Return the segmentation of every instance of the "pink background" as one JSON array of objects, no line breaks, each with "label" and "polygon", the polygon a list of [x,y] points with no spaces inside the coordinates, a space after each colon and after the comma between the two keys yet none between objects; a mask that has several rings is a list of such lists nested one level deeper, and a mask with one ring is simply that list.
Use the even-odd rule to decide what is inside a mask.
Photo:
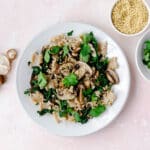
[{"label": "pink background", "polygon": [[110,35],[123,49],[128,59],[131,69],[132,83],[130,95],[127,104],[117,119],[106,128],[94,134],[88,136],[76,138],[65,138],[52,135],[44,129],[33,122],[26,114],[21,106],[17,95],[15,79],[16,75],[16,67],[19,59],[13,64],[13,68],[8,77],[7,83],[0,87],[0,150],[44,150],[48,149],[55,150],[118,150],[150,150],[150,83],[144,80],[140,75],[135,64],[135,51],[137,42],[142,35],[130,38],[124,37],[114,31],[109,21],[109,13],[111,8],[115,1],[116,0],[0,0],[0,53],[10,48],[17,48],[19,57],[20,57],[25,47],[32,38],[40,31],[47,27],[60,22],[71,21],[85,22],[96,26],[100,28]]}]

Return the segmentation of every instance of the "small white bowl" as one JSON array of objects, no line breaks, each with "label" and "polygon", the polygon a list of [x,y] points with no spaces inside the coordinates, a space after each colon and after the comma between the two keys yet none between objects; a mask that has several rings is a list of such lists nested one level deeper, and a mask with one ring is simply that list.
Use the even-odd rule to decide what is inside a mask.
[{"label": "small white bowl", "polygon": [[150,23],[150,10],[149,6],[145,0],[143,0],[143,2],[145,5],[147,9],[149,14],[148,21],[147,25],[139,32],[134,34],[127,34],[123,33],[116,28],[112,21],[112,11],[115,5],[119,0],[115,2],[115,3],[111,9],[110,14],[110,22],[115,31],[124,36],[129,37],[137,36],[143,33],[144,33],[144,32],[148,27]]},{"label": "small white bowl", "polygon": [[144,53],[143,55],[144,50],[143,52],[144,47],[144,43],[146,40],[150,40],[150,31],[149,29],[139,41],[137,45],[135,56],[136,62],[137,67],[142,76],[143,77],[148,80],[150,81],[150,68],[149,70],[145,64],[144,66],[142,59],[143,61],[143,57]]}]

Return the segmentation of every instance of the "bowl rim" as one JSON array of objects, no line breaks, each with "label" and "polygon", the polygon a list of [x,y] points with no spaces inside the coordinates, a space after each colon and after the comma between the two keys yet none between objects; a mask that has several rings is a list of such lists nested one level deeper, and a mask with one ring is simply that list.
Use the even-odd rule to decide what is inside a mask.
[{"label": "bowl rim", "polygon": [[149,26],[150,24],[150,8],[148,4],[145,0],[142,0],[148,11],[148,15],[149,13],[148,17],[148,21],[144,28],[140,31],[138,33],[130,34],[123,33],[116,28],[112,21],[112,11],[114,7],[119,0],[117,0],[113,5],[110,10],[109,16],[110,14],[109,18],[109,22],[110,20],[111,25],[115,31],[121,35],[125,36],[126,37],[132,37],[137,36],[145,32]]},{"label": "bowl rim", "polygon": [[[138,57],[139,55],[138,54],[139,50],[139,46],[141,43],[141,42],[148,33],[150,33],[150,29],[146,31],[143,36],[139,39],[136,47],[135,56],[135,60],[137,68],[140,73],[140,74],[145,80],[150,82],[150,78],[149,80],[141,69],[139,65]],[[141,61],[142,61],[142,60],[141,59]]]}]

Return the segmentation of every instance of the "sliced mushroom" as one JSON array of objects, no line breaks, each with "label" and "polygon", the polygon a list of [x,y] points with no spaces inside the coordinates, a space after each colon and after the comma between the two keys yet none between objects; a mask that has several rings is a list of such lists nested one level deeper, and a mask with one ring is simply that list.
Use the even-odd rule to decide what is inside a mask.
[{"label": "sliced mushroom", "polygon": [[53,79],[49,78],[49,81],[46,87],[48,89],[53,88],[57,88],[58,86],[58,80],[57,79]]},{"label": "sliced mushroom", "polygon": [[40,111],[44,109],[50,109],[51,107],[48,103],[40,102],[39,105]]},{"label": "sliced mushroom", "polygon": [[80,66],[79,67],[74,73],[78,76],[79,80],[80,79],[87,73],[89,73],[89,74],[91,77],[93,73],[91,67],[85,63],[80,61],[79,61],[75,64]]},{"label": "sliced mushroom", "polygon": [[108,79],[111,83],[115,84],[119,83],[119,78],[117,74],[114,70],[109,69],[106,71],[106,75]]},{"label": "sliced mushroom", "polygon": [[88,79],[84,80],[84,84],[86,88],[89,88],[90,86],[90,81],[91,80]]},{"label": "sliced mushroom", "polygon": [[5,77],[2,75],[0,75],[0,85],[2,85],[5,81]]},{"label": "sliced mushroom", "polygon": [[42,103],[44,99],[43,95],[39,92],[37,90],[36,92],[31,94],[31,98],[32,100],[35,104],[40,103]]},{"label": "sliced mushroom", "polygon": [[0,75],[7,75],[10,69],[8,66],[4,65],[0,65]]},{"label": "sliced mushroom", "polygon": [[58,89],[56,90],[57,94],[57,97],[61,100],[70,100],[75,98],[76,97],[76,93],[73,93],[68,90],[70,89]]},{"label": "sliced mushroom", "polygon": [[100,54],[104,56],[106,55],[107,51],[107,47],[108,45],[106,41],[102,41],[104,42],[99,43],[99,48],[98,52],[99,56]]},{"label": "sliced mushroom", "polygon": [[7,52],[7,57],[8,57],[10,61],[12,61],[16,58],[17,54],[16,50],[14,49],[9,49]]},{"label": "sliced mushroom", "polygon": [[116,57],[112,57],[109,62],[107,69],[111,69],[114,70],[118,68],[117,58]]},{"label": "sliced mushroom", "polygon": [[9,60],[4,54],[0,54],[0,65],[7,66],[9,69],[10,67],[10,61]]},{"label": "sliced mushroom", "polygon": [[31,66],[37,66],[41,64],[43,62],[43,58],[42,54],[40,54],[36,52],[34,53],[33,54],[31,60]]},{"label": "sliced mushroom", "polygon": [[65,76],[69,75],[73,68],[73,64],[71,63],[64,63],[66,64],[62,64],[59,68],[60,73],[61,73]]},{"label": "sliced mushroom", "polygon": [[58,69],[57,58],[56,56],[53,56],[53,59],[51,65],[51,70],[53,73]]},{"label": "sliced mushroom", "polygon": [[83,89],[82,85],[81,87],[80,85],[79,92],[79,100],[80,104],[83,104],[84,102]]}]

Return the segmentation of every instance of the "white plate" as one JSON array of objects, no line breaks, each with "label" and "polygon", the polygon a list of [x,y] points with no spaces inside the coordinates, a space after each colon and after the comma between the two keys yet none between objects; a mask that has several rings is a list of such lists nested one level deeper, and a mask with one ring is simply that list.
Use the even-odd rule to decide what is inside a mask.
[{"label": "white plate", "polygon": [[[19,98],[24,108],[30,117],[36,122],[47,129],[52,133],[63,136],[81,136],[93,133],[103,128],[112,122],[120,112],[125,104],[126,101],[128,96],[130,85],[130,74],[128,64],[126,59],[122,51],[118,45],[107,35],[104,32],[97,28],[87,24],[75,23],[62,23],[64,24],[59,24],[49,28],[46,30],[42,32],[31,41],[25,50],[19,64],[17,71],[17,79],[16,79]],[[115,102],[112,107],[108,108],[106,112],[105,112],[100,116],[96,118],[92,119],[85,124],[73,123],[65,122],[58,124],[55,121],[48,113],[47,115],[40,117],[36,112],[38,108],[33,104],[29,98],[29,97],[24,95],[24,90],[28,88],[30,86],[29,83],[30,78],[31,74],[31,70],[28,66],[27,63],[30,59],[33,52],[41,50],[42,46],[48,43],[50,38],[57,35],[62,33],[66,33],[72,30],[74,30],[74,35],[78,35],[84,33],[86,33],[92,31],[96,37],[99,41],[107,41],[108,43],[108,56],[114,56],[118,57],[119,68],[117,71],[119,75],[120,81],[119,85],[114,86],[114,90],[117,96],[117,100]]]}]

